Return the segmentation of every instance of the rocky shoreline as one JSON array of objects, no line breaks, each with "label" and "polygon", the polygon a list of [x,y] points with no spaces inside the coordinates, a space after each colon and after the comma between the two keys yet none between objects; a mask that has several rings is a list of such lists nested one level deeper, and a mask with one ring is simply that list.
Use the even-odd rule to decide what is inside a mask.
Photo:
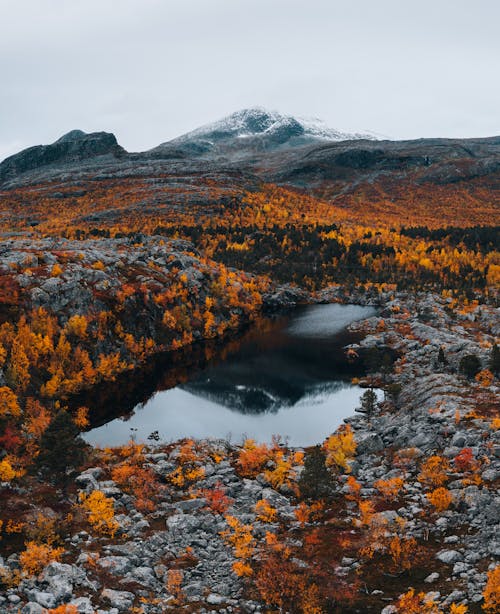
[{"label": "rocky shoreline", "polygon": [[[367,575],[365,607],[358,601],[340,611],[397,613],[397,596],[413,587],[435,603],[435,612],[451,612],[451,604],[467,606],[470,612],[480,612],[488,571],[494,569],[500,557],[500,431],[498,427],[498,380],[467,379],[459,370],[464,355],[476,355],[485,374],[491,349],[500,332],[497,310],[487,305],[456,305],[451,298],[428,294],[415,295],[398,293],[383,297],[381,314],[350,326],[366,334],[358,346],[349,348],[353,353],[372,348],[388,348],[398,356],[392,370],[369,375],[362,384],[386,389],[386,398],[370,412],[346,419],[356,439],[356,453],[347,470],[335,475],[335,522],[365,545],[356,553],[350,545],[332,568],[332,581],[349,583],[374,565],[378,556],[387,556],[386,542],[393,537],[416,544],[425,555],[425,574],[414,576],[403,565],[393,578]],[[181,466],[186,443],[151,446],[143,451],[143,468],[156,476],[159,485],[153,509],[138,509],[137,497],[111,477],[110,468],[119,452],[108,452],[109,465],[89,467],[75,478],[75,499],[99,491],[112,500],[117,528],[113,535],[101,536],[87,526],[65,538],[62,562],[51,562],[33,577],[22,577],[0,597],[1,613],[41,614],[62,604],[73,604],[80,613],[193,611],[200,612],[269,612],[269,607],[255,592],[246,574],[235,574],[235,564],[242,559],[228,534],[228,515],[250,529],[253,548],[248,565],[257,565],[271,533],[296,554],[301,551],[303,531],[331,531],[331,514],[300,520],[300,502],[293,487],[304,468],[294,455],[299,450],[282,450],[289,464],[287,482],[274,486],[265,470],[252,478],[243,476],[237,458],[242,448],[220,441],[195,441],[190,468],[197,472],[197,479],[180,484],[171,478]],[[430,457],[445,459],[445,486],[451,497],[447,509],[435,510],[429,502],[430,489],[422,478],[422,467]],[[18,553],[0,559],[0,571],[13,577],[20,568]],[[386,496],[375,483],[393,478],[402,479],[398,493]],[[207,493],[217,488],[228,500],[227,509],[219,512]],[[265,518],[255,508],[264,499],[276,513]],[[363,516],[361,501],[371,501],[372,508],[369,519]],[[470,450],[469,465],[455,461],[464,449]],[[332,290],[320,299],[338,298],[338,291]],[[267,473],[276,468],[276,462],[268,461]],[[297,567],[310,564],[297,559]],[[353,495],[353,482],[360,486]],[[279,304],[279,295],[269,303]],[[369,542],[371,555],[365,553]]]}]

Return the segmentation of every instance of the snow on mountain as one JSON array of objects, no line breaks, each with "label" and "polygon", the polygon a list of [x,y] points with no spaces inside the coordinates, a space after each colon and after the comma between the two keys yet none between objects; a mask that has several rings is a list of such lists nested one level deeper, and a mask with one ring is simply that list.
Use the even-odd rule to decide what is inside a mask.
[{"label": "snow on mountain", "polygon": [[246,138],[259,136],[277,138],[282,142],[294,137],[300,137],[304,139],[334,141],[365,139],[375,140],[376,138],[373,134],[347,133],[328,127],[323,121],[315,118],[311,119],[284,115],[274,111],[270,111],[260,107],[255,107],[238,111],[218,121],[205,125],[172,140],[169,144],[181,144],[192,141],[203,140],[214,142],[237,138]]}]

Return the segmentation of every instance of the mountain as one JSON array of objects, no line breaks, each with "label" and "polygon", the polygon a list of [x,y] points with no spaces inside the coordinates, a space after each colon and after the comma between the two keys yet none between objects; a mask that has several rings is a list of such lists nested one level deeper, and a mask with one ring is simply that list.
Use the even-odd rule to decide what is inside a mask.
[{"label": "mountain", "polygon": [[118,145],[116,138],[112,133],[98,132],[88,134],[80,130],[73,130],[64,135],[52,144],[34,146],[26,149],[5,159],[0,165],[0,183],[7,181],[29,171],[37,170],[47,166],[63,165],[69,163],[79,162],[90,159],[105,156],[119,157],[126,153],[124,149]]},{"label": "mountain", "polygon": [[373,134],[349,134],[330,128],[319,119],[308,119],[289,116],[258,107],[238,111],[218,121],[203,126],[163,144],[151,151],[155,154],[168,153],[173,151],[196,156],[205,156],[224,155],[232,157],[246,155],[251,152],[270,151],[316,143],[366,139],[375,139]]},{"label": "mountain", "polygon": [[[462,225],[495,222],[498,217],[498,201],[495,196],[500,188],[500,137],[461,139],[432,138],[403,141],[376,140],[370,135],[340,133],[315,120],[304,120],[257,108],[239,111],[219,121],[199,128],[146,152],[128,153],[117,142],[113,134],[102,132],[87,134],[76,129],[50,145],[31,147],[0,162],[0,189],[4,195],[19,190],[20,210],[14,213],[11,206],[4,216],[16,224],[25,217],[31,222],[39,219],[30,214],[22,191],[29,187],[29,201],[37,194],[47,200],[47,183],[57,186],[53,193],[68,199],[83,191],[92,204],[83,221],[117,223],[132,210],[143,218],[158,213],[158,206],[186,211],[213,211],[235,200],[241,201],[250,192],[259,192],[266,183],[294,189],[325,201],[349,214],[351,220],[361,223],[412,223],[438,226],[444,222]],[[111,184],[116,187],[135,186],[119,199],[102,199],[102,189],[111,189]]]}]

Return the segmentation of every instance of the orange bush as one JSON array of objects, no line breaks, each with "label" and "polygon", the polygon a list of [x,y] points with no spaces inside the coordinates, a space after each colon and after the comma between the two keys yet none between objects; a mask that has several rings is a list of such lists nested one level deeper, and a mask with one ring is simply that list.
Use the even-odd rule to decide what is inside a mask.
[{"label": "orange bush", "polygon": [[253,525],[248,525],[241,523],[236,517],[226,514],[225,519],[229,527],[229,529],[222,532],[221,535],[234,549],[235,556],[238,558],[246,559],[250,558],[254,551],[255,544],[255,540],[252,534]]},{"label": "orange bush", "polygon": [[394,498],[401,494],[402,489],[404,484],[403,478],[399,477],[396,477],[385,480],[381,479],[375,482],[374,485],[384,496],[390,498]]},{"label": "orange bush", "polygon": [[493,569],[488,571],[487,576],[487,581],[483,593],[484,602],[482,608],[488,614],[495,614],[500,612],[500,565],[498,565]]},{"label": "orange bush", "polygon": [[244,443],[242,448],[239,453],[237,464],[240,473],[245,477],[255,477],[263,470],[266,463],[271,457],[271,452],[269,448],[266,444],[257,444],[253,439],[247,439]]},{"label": "orange bush", "polygon": [[30,541],[25,544],[26,548],[20,555],[19,560],[22,571],[26,574],[31,576],[40,573],[45,566],[54,561],[59,561],[64,551],[64,548],[54,548],[45,544],[38,544],[34,541]]},{"label": "orange bush", "polygon": [[226,495],[226,490],[220,481],[211,489],[205,489],[200,492],[201,496],[207,500],[208,507],[215,513],[224,514],[228,508],[234,501],[234,500]]},{"label": "orange bush", "polygon": [[426,598],[426,596],[423,592],[416,594],[414,589],[412,587],[408,592],[400,596],[395,605],[399,614],[439,614],[439,609],[437,604],[431,599]]},{"label": "orange bush", "polygon": [[449,508],[453,500],[453,496],[449,490],[443,487],[439,487],[431,492],[426,494],[426,496],[437,512],[442,512]]},{"label": "orange bush", "polygon": [[118,524],[114,517],[114,503],[112,498],[108,498],[101,490],[95,490],[88,495],[80,493],[80,507],[87,515],[88,521],[97,532],[104,535],[114,536],[118,528]]},{"label": "orange bush", "polygon": [[394,569],[398,572],[410,570],[413,565],[417,552],[417,541],[413,538],[402,539],[398,536],[395,536],[390,540],[388,550],[391,557]]},{"label": "orange bush", "polygon": [[270,505],[268,499],[262,499],[256,502],[255,511],[257,515],[257,519],[263,522],[269,523],[273,523],[277,520],[278,514],[276,508]]},{"label": "orange bush", "polygon": [[447,473],[450,469],[449,462],[444,458],[440,456],[434,455],[424,461],[421,467],[421,471],[417,477],[417,478],[424,486],[433,487],[442,486],[448,479]]}]

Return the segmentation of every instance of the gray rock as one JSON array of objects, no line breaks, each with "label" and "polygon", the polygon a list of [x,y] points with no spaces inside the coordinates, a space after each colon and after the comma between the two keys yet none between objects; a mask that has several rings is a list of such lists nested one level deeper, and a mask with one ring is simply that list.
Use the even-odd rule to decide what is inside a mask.
[{"label": "gray rock", "polygon": [[203,498],[198,498],[196,499],[189,499],[182,501],[178,502],[176,505],[179,509],[185,512],[191,512],[206,506],[208,502]]},{"label": "gray rock", "polygon": [[135,597],[133,593],[126,591],[119,591],[105,588],[102,592],[100,596],[104,599],[109,601],[111,606],[118,609],[118,611],[123,612],[129,612],[132,605]]},{"label": "gray rock", "polygon": [[107,571],[116,575],[122,575],[126,574],[130,570],[132,566],[131,562],[129,558],[124,556],[107,556],[105,557],[101,557],[98,561],[98,565]]},{"label": "gray rock", "polygon": [[76,606],[77,610],[81,614],[95,614],[95,609],[92,605],[91,600],[87,597],[80,597],[70,602],[70,605]]},{"label": "gray rock", "polygon": [[484,481],[488,482],[492,482],[496,480],[498,476],[498,472],[497,470],[493,468],[489,468],[482,472],[481,476]]},{"label": "gray rock", "polygon": [[32,593],[32,594],[35,601],[39,604],[45,608],[54,608],[56,604],[56,598],[51,592],[36,591]]},{"label": "gray rock", "polygon": [[435,572],[432,573],[424,579],[424,582],[428,583],[432,583],[436,582],[439,578],[440,577],[439,573]]},{"label": "gray rock", "polygon": [[365,433],[360,435],[356,434],[357,452],[358,455],[367,454],[371,454],[380,451],[384,449],[384,445],[383,441],[379,435],[375,433]]},{"label": "gray rock", "polygon": [[453,564],[463,560],[463,555],[459,552],[455,550],[443,550],[438,552],[436,556],[437,559],[446,564]]}]

